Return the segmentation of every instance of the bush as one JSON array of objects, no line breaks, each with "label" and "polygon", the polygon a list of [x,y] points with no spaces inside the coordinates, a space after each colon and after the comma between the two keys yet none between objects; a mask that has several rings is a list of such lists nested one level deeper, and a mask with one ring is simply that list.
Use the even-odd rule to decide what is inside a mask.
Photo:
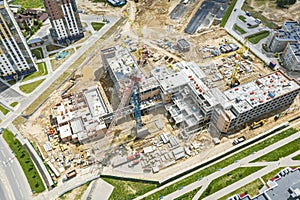
[{"label": "bush", "polygon": [[281,8],[285,8],[287,4],[288,5],[292,5],[296,3],[296,0],[276,0],[276,2],[277,6]]}]

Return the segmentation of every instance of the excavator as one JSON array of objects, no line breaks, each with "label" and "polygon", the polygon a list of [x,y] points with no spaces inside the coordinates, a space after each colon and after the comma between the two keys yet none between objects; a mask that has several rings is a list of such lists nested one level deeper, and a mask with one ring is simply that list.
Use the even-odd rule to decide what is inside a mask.
[{"label": "excavator", "polygon": [[261,120],[257,122],[253,122],[250,126],[250,129],[255,129],[260,127],[264,125],[266,121],[267,120]]}]

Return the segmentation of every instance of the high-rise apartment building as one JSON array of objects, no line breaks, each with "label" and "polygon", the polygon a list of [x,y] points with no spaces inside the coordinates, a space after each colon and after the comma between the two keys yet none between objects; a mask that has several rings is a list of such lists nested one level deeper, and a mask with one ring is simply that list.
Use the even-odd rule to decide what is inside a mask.
[{"label": "high-rise apartment building", "polygon": [[6,80],[17,79],[22,76],[29,74],[37,70],[32,56],[32,55],[23,35],[6,1],[4,0],[0,0],[0,76]]},{"label": "high-rise apartment building", "polygon": [[43,0],[45,7],[50,19],[52,25],[52,29],[50,31],[52,37],[59,43],[71,43],[83,37],[84,36],[83,31],[82,25],[79,16],[75,0]]}]

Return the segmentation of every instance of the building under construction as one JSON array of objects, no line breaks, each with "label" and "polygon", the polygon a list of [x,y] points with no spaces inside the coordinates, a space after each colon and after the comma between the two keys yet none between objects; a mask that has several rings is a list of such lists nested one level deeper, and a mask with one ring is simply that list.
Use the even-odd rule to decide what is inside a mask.
[{"label": "building under construction", "polygon": [[103,92],[101,92],[102,88],[95,86],[88,89],[78,93],[66,96],[62,100],[62,101],[52,108],[52,120],[56,122],[57,130],[59,133],[60,137],[63,142],[68,142],[68,141],[84,143],[103,138],[107,128],[103,118],[113,111]]},{"label": "building under construction", "polygon": [[224,133],[233,133],[237,130],[244,127],[246,123],[250,123],[273,111],[278,110],[283,107],[290,106],[299,93],[300,89],[300,84],[295,80],[290,78],[281,71],[276,72],[262,77],[254,81],[243,84],[225,91],[224,95],[220,96],[221,103],[215,108],[211,120],[211,130],[215,129],[219,132]]},{"label": "building under construction", "polygon": [[[157,67],[151,71],[151,76],[147,78],[141,74],[140,86],[141,105],[141,109],[150,109],[154,106],[163,105],[175,127],[180,127],[189,132],[200,128],[209,123],[212,131],[216,131],[220,133],[232,133],[246,123],[257,119],[264,115],[281,107],[291,105],[300,91],[300,86],[298,82],[290,78],[280,71],[274,73],[260,78],[259,79],[222,92],[217,88],[208,88],[206,84],[208,81],[206,75],[196,63],[182,61],[168,66]],[[118,45],[118,46],[107,49],[101,51],[104,67],[109,73],[111,78],[115,84],[115,87],[119,88],[127,82],[133,68],[138,67],[127,49]]]}]

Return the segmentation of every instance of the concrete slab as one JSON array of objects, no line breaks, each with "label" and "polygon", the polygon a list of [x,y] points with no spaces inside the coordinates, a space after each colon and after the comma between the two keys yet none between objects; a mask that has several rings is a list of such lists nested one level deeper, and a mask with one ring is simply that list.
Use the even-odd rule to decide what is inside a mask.
[{"label": "concrete slab", "polygon": [[105,199],[109,199],[110,196],[113,191],[114,187],[103,180],[102,179],[98,179],[92,182],[84,193],[81,198],[81,200],[85,200],[87,199],[92,200]]}]

